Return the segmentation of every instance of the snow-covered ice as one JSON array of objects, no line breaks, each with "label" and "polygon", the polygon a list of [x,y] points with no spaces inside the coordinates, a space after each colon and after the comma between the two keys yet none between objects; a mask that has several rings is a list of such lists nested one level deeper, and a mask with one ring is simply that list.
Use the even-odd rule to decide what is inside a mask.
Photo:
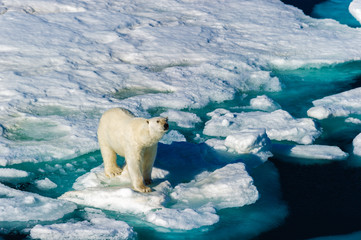
[{"label": "snow-covered ice", "polygon": [[78,240],[82,239],[86,240],[91,239],[107,239],[112,240],[125,239],[123,240],[132,239],[136,239],[136,234],[133,230],[128,224],[123,221],[119,221],[112,219],[107,218],[103,213],[94,209],[85,208],[85,218],[88,220],[82,221],[77,221],[47,225],[37,225],[31,229],[30,236],[35,239],[71,239]]},{"label": "snow-covered ice", "polygon": [[354,139],[352,143],[353,145],[353,153],[356,155],[361,156],[361,133],[357,135]]},{"label": "snow-covered ice", "polygon": [[10,188],[0,183],[0,232],[9,231],[15,226],[23,227],[27,226],[28,222],[45,221],[52,221],[60,219],[65,215],[73,212],[77,207],[75,204],[70,202],[44,197],[37,194],[22,191]]},{"label": "snow-covered ice", "polygon": [[230,164],[220,169],[218,169],[213,172],[204,172],[196,176],[195,179],[188,183],[183,183],[176,186],[171,194],[172,199],[179,201],[175,205],[182,205],[201,206],[207,203],[211,203],[216,209],[220,209],[232,207],[239,207],[257,202],[259,196],[256,188],[253,184],[253,179],[248,174],[243,163],[236,163],[234,164]]},{"label": "snow-covered ice", "polygon": [[330,117],[338,117],[342,116],[345,117],[351,114],[361,114],[361,88],[356,88],[354,89],[337,94],[329,96],[313,101],[314,107],[310,108],[307,112],[308,116],[318,119],[324,119]]},{"label": "snow-covered ice", "polygon": [[273,155],[270,151],[271,146],[271,142],[266,133],[264,129],[243,129],[245,130],[240,130],[237,134],[233,135],[228,135],[225,140],[213,138],[210,139],[205,142],[207,145],[217,150],[225,151],[236,154],[247,154],[251,153],[256,155],[265,161]]},{"label": "snow-covered ice", "polygon": [[[166,171],[155,168],[152,176],[155,183],[152,186],[153,192],[146,194],[139,193],[132,190],[127,176],[123,176],[124,172],[118,177],[111,179],[106,179],[101,166],[92,170],[92,172],[80,177],[74,185],[74,189],[80,189],[63,194],[60,198],[83,205],[109,210],[117,211],[126,214],[146,214],[146,220],[156,225],[170,228],[187,230],[207,225],[212,225],[218,221],[219,217],[216,213],[216,209],[220,209],[234,207],[239,207],[255,203],[259,197],[257,189],[253,184],[253,179],[248,174],[243,163],[234,163],[226,166],[213,172],[206,171],[198,175],[191,182],[179,184],[173,188],[167,180],[158,181],[167,175]],[[173,203],[171,207],[165,207],[169,205],[169,198]]]},{"label": "snow-covered ice", "polygon": [[57,187],[57,184],[56,184],[49,179],[47,178],[39,180],[37,180],[35,182],[36,186],[39,190],[48,191],[53,189]]},{"label": "snow-covered ice", "polygon": [[13,183],[24,182],[30,180],[30,175],[28,172],[21,170],[9,168],[0,168],[0,182],[6,182]]},{"label": "snow-covered ice", "polygon": [[258,110],[269,111],[269,112],[274,111],[281,108],[279,104],[274,101],[270,98],[265,95],[261,95],[263,96],[257,96],[257,97],[250,100],[250,104],[251,108]]},{"label": "snow-covered ice", "polygon": [[173,110],[169,110],[161,114],[162,117],[168,117],[170,122],[176,122],[179,127],[188,128],[194,128],[195,124],[201,122],[201,120],[196,114],[187,112]]},{"label": "snow-covered ice", "polygon": [[333,160],[344,160],[348,157],[348,153],[343,152],[340,148],[336,146],[318,145],[296,145],[276,144],[272,144],[272,152],[286,156],[300,158],[312,159]]},{"label": "snow-covered ice", "polygon": [[354,0],[350,3],[349,7],[349,11],[361,24],[361,1],[359,0]]},{"label": "snow-covered ice", "polygon": [[271,139],[280,141],[285,140],[297,142],[297,143],[308,144],[312,143],[320,134],[320,130],[317,129],[313,120],[307,118],[295,119],[290,114],[283,110],[277,110],[269,113],[267,112],[249,112],[233,113],[225,109],[218,109],[208,114],[211,118],[206,124],[203,133],[210,136],[220,136],[224,137],[236,134],[241,130],[253,128],[262,128],[266,129],[267,136]]}]

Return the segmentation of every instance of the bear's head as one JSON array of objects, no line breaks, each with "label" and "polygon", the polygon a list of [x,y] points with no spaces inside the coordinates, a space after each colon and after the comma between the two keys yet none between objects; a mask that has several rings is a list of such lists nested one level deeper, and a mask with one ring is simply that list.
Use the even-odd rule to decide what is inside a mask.
[{"label": "bear's head", "polygon": [[163,136],[168,130],[169,129],[168,118],[156,117],[150,119],[148,119],[147,122],[149,126],[149,131],[152,137],[157,138],[159,141]]}]

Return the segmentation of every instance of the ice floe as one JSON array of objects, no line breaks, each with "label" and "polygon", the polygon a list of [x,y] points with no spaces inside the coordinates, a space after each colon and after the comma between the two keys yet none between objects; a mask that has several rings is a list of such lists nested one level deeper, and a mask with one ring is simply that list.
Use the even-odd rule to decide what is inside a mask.
[{"label": "ice floe", "polygon": [[283,110],[277,110],[269,113],[267,112],[249,112],[233,113],[225,109],[219,109],[207,114],[211,118],[205,125],[203,133],[210,136],[220,136],[225,137],[229,135],[233,135],[238,134],[239,131],[252,128],[262,128],[266,129],[267,136],[271,139],[281,141],[286,140],[304,144],[310,144],[320,135],[320,131],[317,129],[313,120],[306,118],[295,119],[287,112]]},{"label": "ice floe", "polygon": [[274,111],[281,108],[279,104],[274,101],[270,98],[265,95],[260,95],[262,96],[257,96],[257,97],[250,100],[250,104],[251,108],[258,110],[269,111],[269,112]]},{"label": "ice floe", "polygon": [[354,0],[350,3],[349,7],[349,11],[361,24],[361,1],[359,0]]},{"label": "ice floe", "polygon": [[162,117],[168,117],[170,122],[176,122],[179,127],[188,128],[194,128],[195,124],[201,122],[201,120],[196,114],[187,112],[173,110],[169,110],[161,114]]},{"label": "ice floe", "polygon": [[253,179],[248,174],[243,163],[228,164],[224,167],[211,172],[206,171],[199,174],[194,179],[188,183],[182,183],[177,185],[173,188],[167,180],[161,180],[167,175],[167,171],[155,168],[152,173],[153,181],[155,182],[152,186],[153,192],[146,194],[139,193],[132,190],[127,173],[123,171],[122,175],[112,179],[106,178],[103,172],[103,167],[101,166],[92,170],[91,173],[86,174],[78,179],[74,186],[76,190],[65,193],[60,198],[82,205],[121,212],[127,214],[146,214],[146,220],[156,225],[170,228],[187,230],[203,226],[212,225],[220,220],[215,210],[224,208],[239,207],[255,203],[259,197],[257,189],[253,183]]},{"label": "ice floe", "polygon": [[353,145],[353,153],[356,155],[361,156],[361,133],[357,135],[354,139],[352,143]]},{"label": "ice floe", "polygon": [[[10,231],[15,226],[26,226],[29,221],[35,222],[40,221],[52,221],[60,219],[65,215],[73,212],[77,207],[75,204],[70,202],[44,197],[37,194],[26,192],[10,188],[0,183],[0,231]],[[10,223],[16,223],[13,225]]]},{"label": "ice floe", "polygon": [[9,168],[0,168],[0,182],[16,183],[20,182],[24,182],[30,180],[30,175],[28,172],[21,170]]},{"label": "ice floe", "polygon": [[31,229],[30,236],[35,239],[71,239],[78,240],[82,239],[86,240],[91,239],[107,239],[112,240],[125,239],[136,239],[136,234],[130,226],[125,222],[107,218],[104,214],[98,212],[94,213],[92,212],[96,211],[85,207],[86,216],[84,217],[88,220],[82,221],[70,221],[65,223],[61,223],[48,225],[37,225]]},{"label": "ice floe", "polygon": [[314,107],[310,108],[307,112],[308,116],[318,119],[324,119],[330,117],[338,117],[342,116],[345,117],[351,114],[361,114],[361,88],[354,89],[337,94],[329,96],[313,101]]},{"label": "ice floe", "polygon": [[343,152],[340,148],[336,146],[318,145],[296,145],[276,144],[272,144],[272,152],[286,156],[300,158],[312,159],[333,160],[344,160],[348,157],[348,153]]},{"label": "ice floe", "polygon": [[51,189],[57,188],[57,184],[56,184],[49,179],[47,178],[40,180],[36,180],[35,183],[36,187],[40,190],[45,191],[53,190]]},{"label": "ice floe", "polygon": [[236,134],[232,135],[228,135],[225,140],[213,138],[210,139],[205,142],[207,145],[212,147],[216,150],[226,151],[231,153],[238,154],[246,154],[250,153],[254,154],[258,156],[265,161],[273,155],[270,151],[271,146],[271,142],[266,133],[264,129],[245,129],[240,131]]}]

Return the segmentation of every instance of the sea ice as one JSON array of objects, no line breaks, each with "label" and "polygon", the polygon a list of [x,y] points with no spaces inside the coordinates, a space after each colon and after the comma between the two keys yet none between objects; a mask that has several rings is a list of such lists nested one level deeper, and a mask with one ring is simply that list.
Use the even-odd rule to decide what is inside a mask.
[{"label": "sea ice", "polygon": [[349,11],[361,24],[361,0],[354,0],[350,3],[349,7]]},{"label": "sea ice", "polygon": [[57,184],[56,184],[49,179],[47,178],[40,180],[36,180],[35,183],[36,187],[40,190],[45,191],[51,190],[55,188],[57,188]]},{"label": "sea ice", "polygon": [[171,194],[172,199],[177,201],[176,206],[196,206],[200,207],[210,202],[216,209],[220,209],[234,207],[239,207],[255,203],[259,197],[257,189],[253,184],[253,179],[248,174],[243,163],[235,163],[233,164],[229,164],[224,167],[213,172],[204,172],[196,176],[195,179],[188,183],[182,183],[176,186]]},{"label": "sea ice", "polygon": [[[233,207],[239,207],[255,203],[259,196],[256,188],[253,184],[253,180],[248,174],[243,163],[237,163],[235,164],[230,164],[213,172],[204,172],[196,176],[195,180],[188,183],[183,183],[179,184],[173,189],[168,181],[158,181],[168,174],[166,171],[155,168],[154,175],[152,175],[154,182],[152,186],[153,192],[146,194],[135,192],[131,189],[130,183],[126,176],[122,176],[124,172],[119,177],[111,179],[105,177],[102,166],[95,168],[91,172],[77,179],[74,188],[79,190],[67,192],[59,198],[74,202],[78,204],[129,214],[146,214],[146,220],[156,225],[176,229],[185,229],[187,230],[216,223],[219,219],[215,209],[219,209]],[[172,205],[168,205],[170,197],[172,200]]]},{"label": "sea ice", "polygon": [[359,134],[354,138],[353,143],[353,153],[356,155],[361,156],[361,133]]},{"label": "sea ice", "polygon": [[314,107],[310,108],[307,112],[308,116],[319,119],[324,119],[333,116],[333,117],[344,116],[348,116],[351,114],[361,114],[361,88],[354,89],[337,94],[325,97],[321,99],[313,101]]},{"label": "sea ice", "polygon": [[229,135],[237,135],[241,130],[255,128],[262,128],[266,129],[267,136],[271,139],[280,141],[285,140],[292,141],[303,144],[310,144],[320,135],[320,131],[317,129],[313,120],[305,118],[297,119],[293,118],[289,113],[283,110],[277,110],[273,112],[251,112],[233,113],[225,109],[219,109],[207,114],[211,118],[205,125],[203,133],[210,136],[220,136],[225,137]]},{"label": "sea ice", "polygon": [[184,135],[175,130],[170,130],[170,131],[166,133],[160,141],[160,143],[167,144],[169,145],[173,143],[174,142],[186,142],[186,139]]},{"label": "sea ice", "polygon": [[271,112],[281,108],[280,105],[265,95],[261,95],[263,96],[257,96],[257,97],[250,100],[250,104],[251,108],[258,110],[266,111]]},{"label": "sea ice", "polygon": [[296,145],[276,144],[272,144],[272,152],[275,153],[291,157],[311,159],[335,160],[344,160],[348,157],[348,153],[343,152],[340,148],[336,146],[318,145]]},{"label": "sea ice", "polygon": [[169,110],[161,114],[162,117],[168,117],[170,122],[176,122],[179,127],[188,128],[194,128],[195,124],[201,122],[201,120],[196,114],[187,112],[173,110]]},{"label": "sea ice", "polygon": [[210,139],[205,142],[207,145],[212,147],[216,150],[226,151],[231,153],[240,154],[245,154],[250,153],[255,154],[265,161],[273,155],[270,151],[271,142],[266,133],[264,129],[244,129],[233,135],[228,135],[225,140],[217,139],[213,139],[215,138]]},{"label": "sea ice", "polygon": [[184,209],[174,209],[166,208],[160,209],[150,213],[146,217],[147,221],[152,223],[156,225],[168,228],[175,229],[189,230],[202,227],[203,226],[213,225],[219,221],[219,217],[216,213],[216,211],[213,207],[205,206],[198,209],[192,209],[188,208]]},{"label": "sea ice", "polygon": [[9,168],[0,168],[0,182],[2,182],[15,183],[28,181],[30,177],[30,175],[28,172],[21,170]]},{"label": "sea ice", "polygon": [[[57,220],[74,211],[78,207],[73,203],[65,201],[53,199],[41,196],[37,194],[16,190],[6,186],[0,183],[0,231],[12,230],[11,222],[17,223],[14,225],[21,225],[26,226],[29,221],[50,221]],[[9,224],[10,226],[5,225]]]},{"label": "sea ice", "polygon": [[130,226],[126,223],[122,221],[118,221],[111,219],[103,217],[95,217],[88,221],[76,222],[70,222],[58,224],[44,225],[36,225],[30,232],[30,236],[35,239],[60,239],[58,240],[67,239],[79,240],[81,239],[85,240],[92,239],[104,239],[115,240],[122,239],[127,240],[136,238],[136,234]]}]

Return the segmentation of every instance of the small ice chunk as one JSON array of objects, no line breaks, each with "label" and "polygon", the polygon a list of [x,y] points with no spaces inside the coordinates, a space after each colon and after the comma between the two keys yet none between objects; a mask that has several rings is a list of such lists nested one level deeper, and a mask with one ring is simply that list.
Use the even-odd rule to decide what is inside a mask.
[{"label": "small ice chunk", "polygon": [[161,143],[169,145],[173,143],[174,142],[185,142],[186,140],[186,138],[182,134],[175,130],[172,130],[167,133],[167,135],[166,133],[160,141]]},{"label": "small ice chunk", "polygon": [[308,116],[311,117],[321,120],[322,119],[328,118],[331,114],[331,110],[327,108],[320,106],[316,106],[318,107],[313,107],[308,110],[307,113]]},{"label": "small ice chunk", "polygon": [[56,220],[61,218],[65,215],[72,212],[77,208],[75,204],[66,201],[54,199],[49,198],[41,196],[37,194],[25,192],[13,189],[2,184],[0,184],[0,221],[13,222],[27,222],[23,224],[25,224],[29,221],[51,221]]},{"label": "small ice chunk", "polygon": [[361,133],[359,134],[354,138],[353,143],[353,153],[356,155],[361,156]]},{"label": "small ice chunk", "polygon": [[272,152],[292,157],[311,159],[334,160],[344,160],[348,157],[348,153],[343,152],[340,148],[336,146],[318,145],[296,145],[276,144],[272,144]]},{"label": "small ice chunk", "polygon": [[46,225],[44,226],[40,225],[36,225],[30,232],[30,236],[35,239],[72,239],[77,240],[84,239],[82,240],[93,239],[107,239],[111,240],[126,239],[136,239],[136,234],[133,230],[127,223],[103,217],[96,217],[89,221],[75,222],[76,223],[71,222],[59,224]]},{"label": "small ice chunk", "polygon": [[275,102],[271,99],[265,95],[261,95],[263,96],[257,96],[257,97],[250,100],[250,104],[251,108],[258,110],[267,111],[269,112],[274,111],[281,108],[279,104]]},{"label": "small ice chunk", "polygon": [[213,207],[205,206],[198,209],[192,209],[188,208],[184,209],[173,209],[165,208],[149,213],[146,217],[147,221],[159,226],[174,229],[189,230],[197,228],[204,226],[213,225],[219,221],[219,217],[216,213],[216,211]]},{"label": "small ice chunk", "polygon": [[168,117],[169,121],[174,122],[176,122],[179,127],[186,128],[194,128],[195,124],[201,122],[201,120],[197,115],[193,113],[180,111],[174,110],[169,110],[166,112],[164,112],[160,115],[163,117]]},{"label": "small ice chunk", "polygon": [[222,168],[218,169],[213,172],[208,172],[206,171],[196,176],[195,179],[188,183],[183,183],[176,186],[171,194],[172,199],[179,201],[176,205],[181,205],[196,207],[200,207],[207,203],[211,203],[216,209],[220,209],[234,207],[240,207],[246,205],[255,203],[258,199],[259,196],[256,188],[253,184],[253,180],[247,172],[243,163],[236,163],[232,164],[229,164]]},{"label": "small ice chunk", "polygon": [[46,191],[57,188],[57,184],[56,184],[49,179],[47,178],[40,180],[36,180],[35,182],[36,186],[39,190]]},{"label": "small ice chunk", "polygon": [[349,11],[353,17],[361,23],[361,0],[354,0],[350,3],[349,7]]},{"label": "small ice chunk", "polygon": [[3,182],[16,183],[25,181],[29,179],[29,173],[25,171],[11,168],[0,168],[0,181]]},{"label": "small ice chunk", "polygon": [[[266,129],[267,136],[271,139],[277,140],[279,141],[286,140],[304,144],[309,144],[320,135],[320,131],[317,129],[313,120],[306,118],[295,119],[287,112],[283,110],[277,110],[273,112],[252,112],[232,113],[225,109],[217,109],[207,115],[212,118],[205,124],[205,127],[203,133],[210,136],[220,136],[225,137],[238,134],[241,130],[253,128],[262,128]],[[224,124],[223,124],[226,119],[230,124],[225,126]]]}]

